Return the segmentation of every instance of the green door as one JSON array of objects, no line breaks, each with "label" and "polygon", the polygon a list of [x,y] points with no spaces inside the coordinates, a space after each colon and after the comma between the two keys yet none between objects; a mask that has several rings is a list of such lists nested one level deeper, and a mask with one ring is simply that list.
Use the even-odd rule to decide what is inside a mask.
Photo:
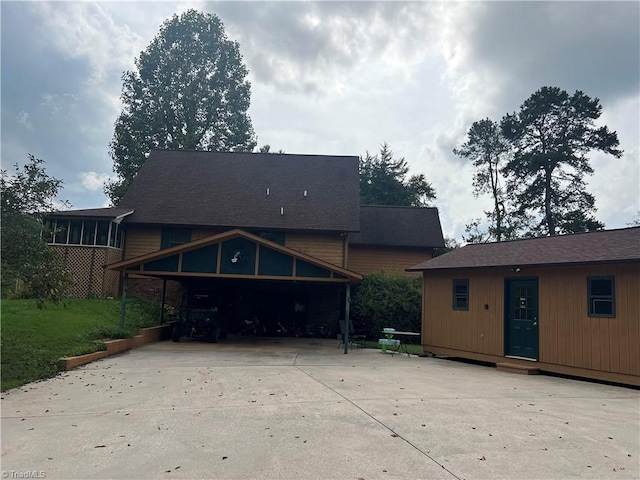
[{"label": "green door", "polygon": [[537,360],[539,355],[538,334],[538,284],[537,279],[507,279],[505,287],[506,292],[505,313],[505,355]]}]

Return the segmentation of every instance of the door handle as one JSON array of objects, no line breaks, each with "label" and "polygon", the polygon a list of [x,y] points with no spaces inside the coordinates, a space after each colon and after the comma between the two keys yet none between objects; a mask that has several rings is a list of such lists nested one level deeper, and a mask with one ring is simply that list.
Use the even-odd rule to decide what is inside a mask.
[{"label": "door handle", "polygon": [[537,317],[534,317],[533,320],[534,320],[533,322],[533,326],[537,326],[538,322],[537,321]]}]

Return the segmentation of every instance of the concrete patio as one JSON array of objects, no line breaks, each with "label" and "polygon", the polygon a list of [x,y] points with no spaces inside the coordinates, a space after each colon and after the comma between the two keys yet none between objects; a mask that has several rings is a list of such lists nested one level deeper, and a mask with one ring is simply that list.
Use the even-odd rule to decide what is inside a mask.
[{"label": "concrete patio", "polygon": [[384,355],[376,350],[352,350],[345,356],[335,340],[303,339],[237,339],[220,344],[160,342],[99,361],[2,394],[2,478],[19,478],[28,472],[32,478],[93,479],[113,478],[305,479],[497,479],[640,478],[640,390],[548,376],[526,376],[499,372],[492,368],[440,359]]}]

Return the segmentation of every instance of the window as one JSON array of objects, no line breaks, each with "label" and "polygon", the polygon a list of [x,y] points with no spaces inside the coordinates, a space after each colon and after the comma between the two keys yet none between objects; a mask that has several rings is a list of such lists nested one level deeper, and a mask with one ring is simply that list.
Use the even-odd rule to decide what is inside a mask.
[{"label": "window", "polygon": [[82,234],[82,230],[83,224],[82,220],[70,220],[70,227],[68,243],[71,244],[76,244],[74,245],[80,244]]},{"label": "window", "polygon": [[285,246],[285,232],[271,231],[262,231],[257,233],[258,236],[265,239],[279,244]]},{"label": "window", "polygon": [[95,220],[85,220],[84,223],[83,235],[82,244],[85,245],[89,245],[93,246],[95,244],[95,240],[97,224]]},{"label": "window", "polygon": [[452,308],[455,310],[468,310],[469,306],[469,283],[468,279],[454,279],[453,282],[453,291]]},{"label": "window", "polygon": [[161,236],[161,249],[164,249],[187,243],[191,241],[191,229],[183,228],[163,228]]},{"label": "window", "polygon": [[53,243],[53,238],[55,230],[55,220],[46,219],[43,223],[42,234],[42,238],[48,243]]},{"label": "window", "polygon": [[614,277],[588,277],[587,281],[588,301],[588,315],[598,317],[615,317],[615,300]]},{"label": "window", "polygon": [[68,244],[68,234],[69,220],[58,220],[56,226],[54,241],[54,243],[61,244]]},{"label": "window", "polygon": [[123,228],[119,225],[108,220],[48,219],[43,220],[42,238],[48,243],[63,245],[106,246],[118,248],[122,248],[123,240]]},{"label": "window", "polygon": [[96,245],[104,246],[108,245],[110,225],[112,223],[108,221],[97,221],[97,228]]}]

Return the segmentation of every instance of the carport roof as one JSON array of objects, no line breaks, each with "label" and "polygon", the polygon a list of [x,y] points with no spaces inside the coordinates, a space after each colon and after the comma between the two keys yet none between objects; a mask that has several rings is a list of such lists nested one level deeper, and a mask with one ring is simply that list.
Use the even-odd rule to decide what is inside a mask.
[{"label": "carport roof", "polygon": [[[234,229],[226,232],[108,265],[104,268],[135,274],[164,278],[188,277],[233,278],[306,281],[338,283],[360,282],[363,278],[359,273],[346,269],[239,229]],[[250,261],[244,263],[242,271],[237,271],[238,263],[232,266],[233,258],[243,250],[246,245],[256,245],[255,250],[245,248],[246,254]],[[234,244],[228,243],[236,239],[241,239]],[[234,255],[227,258],[229,252]]]}]

